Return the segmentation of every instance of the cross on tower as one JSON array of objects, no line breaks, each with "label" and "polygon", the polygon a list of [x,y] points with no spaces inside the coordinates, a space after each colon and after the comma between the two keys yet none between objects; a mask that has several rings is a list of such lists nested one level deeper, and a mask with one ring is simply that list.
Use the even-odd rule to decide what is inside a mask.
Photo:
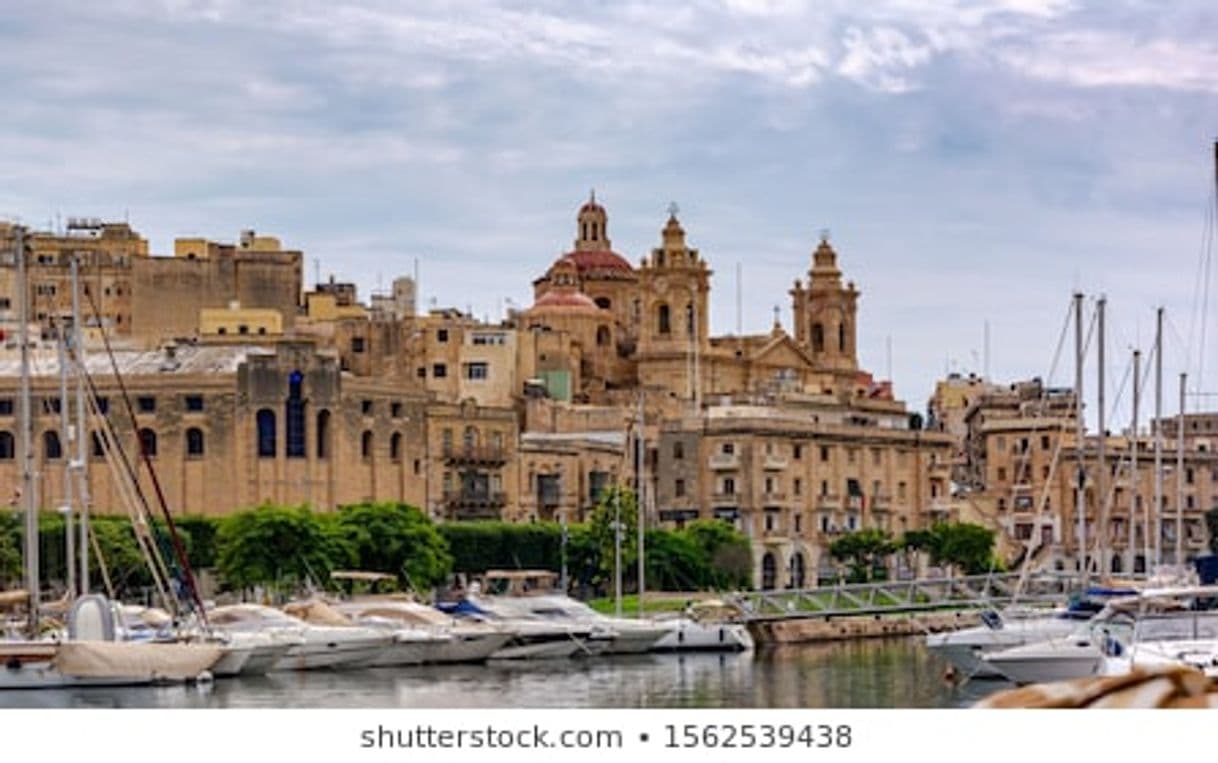
[{"label": "cross on tower", "polygon": [[773,305],[774,320],[774,324],[777,325],[780,323],[780,317],[781,307],[777,304]]},{"label": "cross on tower", "polygon": [[677,213],[679,212],[679,208],[676,202],[672,201],[668,206],[668,210],[671,217],[676,217]]},{"label": "cross on tower", "polygon": [[822,242],[828,242],[830,236],[830,232],[829,228],[821,228],[819,234]]}]

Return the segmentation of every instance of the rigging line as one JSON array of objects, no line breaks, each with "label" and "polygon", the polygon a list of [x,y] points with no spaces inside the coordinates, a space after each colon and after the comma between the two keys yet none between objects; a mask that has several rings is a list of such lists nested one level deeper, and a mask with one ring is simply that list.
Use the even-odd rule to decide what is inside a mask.
[{"label": "rigging line", "polygon": [[[197,607],[200,619],[206,629],[208,625],[207,617],[185,549],[169,508],[160,482],[143,439],[138,436],[139,429],[138,421],[125,384],[119,370],[107,332],[103,330],[100,334],[118,385],[133,429],[137,434],[137,440],[141,457],[149,475],[172,541],[174,549],[192,600]],[[94,297],[91,293],[87,295],[95,317],[100,322],[101,315]]]},{"label": "rigging line", "polygon": [[[1206,223],[1203,222],[1202,238],[1197,256],[1195,272],[1193,282],[1191,307],[1189,312],[1188,343],[1191,347],[1192,342],[1196,335],[1197,316],[1200,299],[1199,294],[1202,288],[1202,278],[1204,269],[1205,235]],[[1206,209],[1203,213],[1203,220],[1208,221],[1210,204],[1207,198]]]},{"label": "rigging line", "polygon": [[1204,245],[1205,249],[1205,269],[1203,283],[1203,296],[1200,331],[1198,363],[1198,376],[1196,384],[1197,390],[1203,387],[1208,313],[1208,308],[1210,285],[1210,275],[1212,259],[1215,219],[1215,207],[1218,203],[1218,197],[1215,197],[1215,205],[1208,205],[1209,209],[1207,232]]},{"label": "rigging line", "polygon": [[1108,412],[1108,421],[1115,421],[1117,417],[1117,409],[1121,402],[1128,381],[1132,373],[1132,357],[1126,363],[1123,375],[1116,391]]}]

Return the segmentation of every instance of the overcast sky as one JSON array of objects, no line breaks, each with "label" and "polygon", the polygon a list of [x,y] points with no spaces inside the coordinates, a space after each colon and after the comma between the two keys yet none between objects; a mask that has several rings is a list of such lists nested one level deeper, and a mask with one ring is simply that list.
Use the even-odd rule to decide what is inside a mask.
[{"label": "overcast sky", "polygon": [[507,301],[529,305],[532,282],[575,238],[575,212],[592,187],[608,209],[613,247],[634,262],[657,243],[670,201],[676,201],[689,239],[715,268],[711,325],[717,334],[736,329],[736,266],[742,264],[744,331],[768,331],[776,303],[790,331],[790,283],[807,272],[819,230],[829,229],[846,275],[860,287],[860,359],[880,377],[888,375],[888,342],[896,393],[919,410],[944,370],[982,371],[985,321],[991,326],[991,376],[1001,380],[1037,375],[1072,384],[1070,348],[1052,368],[1072,289],[1109,296],[1109,400],[1116,400],[1132,345],[1150,346],[1156,304],[1168,307],[1167,409],[1175,410],[1175,373],[1187,365],[1203,390],[1218,390],[1218,358],[1203,365],[1200,341],[1214,347],[1218,328],[1206,325],[1205,256],[1214,206],[1213,138],[1218,132],[1218,11],[1209,0],[1167,3],[1006,0],[868,1],[718,0],[669,9],[650,2],[473,3],[213,0],[78,2],[8,0],[0,20],[0,65],[6,76],[0,115],[0,215],[41,227],[71,215],[130,220],[158,253],[170,253],[174,236],[197,235],[232,241],[244,227],[279,236],[327,274],[358,282],[363,294],[420,264],[423,300],[495,317]]}]

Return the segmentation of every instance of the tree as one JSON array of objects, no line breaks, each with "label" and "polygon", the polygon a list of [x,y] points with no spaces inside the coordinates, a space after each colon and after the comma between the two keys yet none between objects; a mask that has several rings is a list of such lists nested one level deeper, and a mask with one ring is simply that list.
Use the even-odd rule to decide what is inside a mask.
[{"label": "tree", "polygon": [[22,538],[19,515],[14,512],[2,511],[0,515],[0,587],[10,587],[16,584],[21,579],[23,572]]},{"label": "tree", "polygon": [[304,506],[288,507],[266,504],[255,509],[237,513],[223,520],[217,533],[217,566],[222,577],[231,586],[242,589],[258,585],[276,587],[301,585],[309,581],[325,585],[332,570],[351,565],[355,560],[355,550],[341,531],[335,515],[323,519]]},{"label": "tree", "polygon": [[687,537],[706,554],[709,576],[705,585],[718,590],[745,589],[752,587],[753,557],[748,538],[726,522],[715,519],[704,519],[690,522],[679,532]]},{"label": "tree", "polygon": [[937,523],[927,531],[912,531],[905,534],[904,546],[929,552],[932,564],[953,566],[970,575],[981,574],[1003,567],[994,555],[995,536],[993,530],[971,523]]},{"label": "tree", "polygon": [[850,582],[870,582],[877,567],[882,565],[883,558],[891,554],[899,548],[888,532],[875,528],[868,528],[844,535],[833,542],[829,550],[833,559],[850,564]]},{"label": "tree", "polygon": [[598,504],[589,517],[588,528],[591,542],[597,554],[597,566],[591,584],[596,587],[606,589],[612,588],[614,579],[616,553],[614,525],[619,520],[621,524],[621,558],[623,585],[637,577],[633,572],[637,565],[637,502],[633,491],[623,486],[610,486],[602,492]]},{"label": "tree", "polygon": [[645,563],[648,588],[669,591],[691,591],[700,590],[711,585],[712,572],[707,553],[688,534],[657,529],[645,532]]},{"label": "tree", "polygon": [[343,507],[337,514],[337,529],[354,551],[358,566],[362,570],[398,575],[399,584],[417,589],[428,589],[444,582],[452,569],[453,559],[448,550],[448,544],[431,520],[419,508],[399,503],[373,503]]}]

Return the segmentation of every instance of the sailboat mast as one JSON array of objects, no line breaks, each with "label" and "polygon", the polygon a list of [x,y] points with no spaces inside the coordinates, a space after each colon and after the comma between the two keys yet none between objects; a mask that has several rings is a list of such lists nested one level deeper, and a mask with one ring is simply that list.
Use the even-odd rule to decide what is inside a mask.
[{"label": "sailboat mast", "polygon": [[1109,468],[1106,459],[1106,443],[1107,437],[1105,413],[1105,323],[1106,297],[1101,296],[1097,302],[1097,420],[1098,434],[1097,457],[1097,487],[1096,491],[1099,513],[1096,537],[1101,576],[1110,570],[1110,557],[1112,546],[1109,517],[1110,505],[1107,499],[1107,487]]},{"label": "sailboat mast", "polygon": [[1086,513],[1085,492],[1086,476],[1084,459],[1085,431],[1083,416],[1083,293],[1076,292],[1073,296],[1074,301],[1076,357],[1075,390],[1077,478],[1076,485],[1076,501],[1078,556],[1078,567],[1084,587],[1088,586],[1089,572],[1087,562],[1086,535]]},{"label": "sailboat mast", "polygon": [[1162,550],[1162,521],[1161,517],[1163,501],[1162,462],[1162,337],[1164,308],[1160,307],[1157,311],[1156,324],[1155,357],[1155,415],[1152,425],[1154,441],[1154,499],[1152,516],[1153,520],[1154,554],[1155,563],[1161,565],[1163,561]]},{"label": "sailboat mast", "polygon": [[65,586],[69,598],[74,598],[76,593],[75,577],[76,569],[72,486],[73,479],[71,463],[72,457],[72,431],[68,398],[67,367],[67,334],[62,316],[56,323],[57,355],[59,370],[59,405],[61,452],[63,463],[62,485],[63,493],[63,502],[60,510],[64,518],[65,562]]},{"label": "sailboat mast", "polygon": [[645,420],[644,393],[641,388],[639,394],[636,461],[637,489],[636,499],[637,509],[637,563],[638,585],[638,615],[641,620],[644,614],[645,573],[644,550],[647,488],[646,479],[646,459],[645,455],[646,445],[644,430]]},{"label": "sailboat mast", "polygon": [[37,636],[39,623],[40,593],[37,500],[35,493],[29,350],[29,289],[25,245],[25,228],[17,225],[14,229],[19,299],[18,325],[18,338],[20,349],[19,432],[17,439],[21,467],[21,493],[25,524],[24,554],[25,566],[25,583],[29,598],[28,626],[31,636]]},{"label": "sailboat mast", "polygon": [[[1136,546],[1136,530],[1138,502],[1139,497],[1138,438],[1139,412],[1141,389],[1141,351],[1134,349],[1133,357],[1132,422],[1131,426],[1130,447],[1131,470],[1130,483],[1131,484],[1128,535],[1128,569],[1131,573],[1135,570]],[[1148,544],[1147,537],[1148,527],[1143,521],[1143,542]],[[1148,561],[1149,554],[1143,551],[1144,566]]]},{"label": "sailboat mast", "polygon": [[1176,470],[1177,498],[1176,503],[1174,564],[1180,565],[1184,564],[1183,553],[1183,520],[1185,479],[1184,460],[1184,444],[1186,392],[1186,385],[1187,373],[1181,372],[1179,379],[1179,417],[1177,425],[1177,461]]},{"label": "sailboat mast", "polygon": [[79,254],[71,258],[73,348],[77,367],[76,405],[77,433],[76,443],[77,449],[76,459],[72,464],[77,476],[77,492],[79,507],[79,551],[78,555],[79,571],[78,579],[81,594],[89,594],[90,586],[89,559],[89,526],[88,522],[89,490],[87,473],[89,433],[85,389],[84,347],[80,307]]}]

